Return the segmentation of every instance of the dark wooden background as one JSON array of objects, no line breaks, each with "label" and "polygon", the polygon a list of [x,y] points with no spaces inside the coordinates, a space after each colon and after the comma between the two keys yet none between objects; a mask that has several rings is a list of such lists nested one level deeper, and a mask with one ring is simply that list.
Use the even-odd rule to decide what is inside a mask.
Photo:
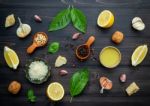
[{"label": "dark wooden background", "polygon": [[[42,106],[61,105],[68,106],[75,105],[100,106],[104,105],[107,106],[111,105],[118,106],[134,106],[138,105],[143,106],[150,106],[150,51],[144,61],[137,67],[132,67],[130,60],[133,50],[138,46],[142,44],[146,44],[150,47],[150,0],[0,0],[0,106],[25,106],[29,105]],[[95,51],[94,52],[94,57],[98,58],[98,55],[102,48],[106,46],[111,45],[115,46],[120,49],[122,55],[122,59],[121,63],[117,68],[113,69],[108,69],[101,66],[97,60],[90,59],[85,62],[80,62],[75,58],[73,48],[66,45],[70,45],[76,46],[83,43],[90,35],[94,35],[96,37],[96,41],[92,47]],[[53,32],[47,32],[49,23],[56,14],[58,12],[63,9],[68,7],[69,4],[73,5],[83,11],[87,17],[88,23],[87,33],[82,36],[83,40],[72,41],[71,37],[73,33],[77,32],[72,26],[71,24],[65,29]],[[40,57],[45,59],[49,64],[52,68],[51,72],[51,76],[48,81],[41,85],[32,84],[25,78],[24,67],[28,59],[33,59],[36,57]],[[69,89],[69,80],[71,76],[77,68],[88,67],[90,71],[90,80],[88,85],[84,91],[80,96],[74,98],[72,103],[69,103],[70,98]],[[57,41],[61,43],[61,48],[59,52],[53,55],[47,53],[47,46],[43,48],[39,48],[33,55],[29,55],[26,53],[26,49],[31,43],[33,34],[39,31],[43,31],[47,33],[49,37],[49,43],[53,41]],[[30,24],[32,28],[32,32],[27,38],[23,39],[19,39],[16,35],[16,30],[18,26],[18,19],[14,27],[6,29],[4,28],[5,16],[14,13],[16,18],[19,17],[22,19],[22,22]],[[65,95],[62,101],[55,103],[49,101],[45,93],[47,87],[49,83],[54,81],[58,81],[64,86],[65,90]],[[115,23],[113,27],[107,30],[103,30],[97,26],[96,22],[98,14],[105,9],[109,9],[114,13],[115,17]],[[12,48],[18,53],[20,60],[20,64],[16,72],[9,68],[5,62],[3,54],[3,49],[5,45],[6,45]],[[99,94],[100,87],[98,82],[98,78],[102,76],[106,76],[110,78],[113,82],[113,89],[110,91],[106,91],[103,95]],[[18,95],[14,96],[8,93],[7,89],[8,85],[12,80],[16,80],[22,82],[22,90]],[[131,19],[136,16],[141,17],[146,25],[146,29],[141,32],[134,31],[131,27]],[[125,37],[124,41],[120,45],[116,45],[111,42],[111,36],[115,30],[123,31]],[[136,94],[130,97],[126,95],[125,89],[133,80],[140,86],[140,91]],[[60,68],[54,68],[54,64],[55,60],[58,55],[63,55],[67,57],[68,61],[67,65]],[[37,97],[37,102],[33,104],[28,102],[26,98],[26,93],[29,88],[33,88]],[[123,84],[119,82],[119,76],[122,72],[127,74],[127,82]],[[66,69],[70,73],[66,76],[62,77],[58,75],[58,71],[62,69]],[[43,20],[42,23],[36,23],[32,17],[36,14],[40,15]],[[75,63],[76,67],[71,66]]]}]

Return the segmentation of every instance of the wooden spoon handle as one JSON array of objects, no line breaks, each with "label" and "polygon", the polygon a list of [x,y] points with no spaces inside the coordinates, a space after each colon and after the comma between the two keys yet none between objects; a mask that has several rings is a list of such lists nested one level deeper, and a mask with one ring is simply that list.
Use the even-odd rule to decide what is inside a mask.
[{"label": "wooden spoon handle", "polygon": [[37,46],[34,42],[32,45],[27,48],[27,53],[29,54],[33,53],[34,49],[35,50]]},{"label": "wooden spoon handle", "polygon": [[90,36],[88,40],[85,44],[89,47],[92,45],[95,40],[95,37],[94,36]]}]

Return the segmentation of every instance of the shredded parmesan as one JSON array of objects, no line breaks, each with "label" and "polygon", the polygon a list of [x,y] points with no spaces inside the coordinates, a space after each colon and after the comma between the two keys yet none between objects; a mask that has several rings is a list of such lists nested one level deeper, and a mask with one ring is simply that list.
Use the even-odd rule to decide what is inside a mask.
[{"label": "shredded parmesan", "polygon": [[47,40],[47,38],[42,34],[37,34],[37,37],[35,38],[35,42],[39,45],[45,44]]},{"label": "shredded parmesan", "polygon": [[29,67],[29,75],[32,80],[40,80],[44,79],[48,72],[48,66],[46,65],[45,64],[43,61],[35,61],[31,63]]}]

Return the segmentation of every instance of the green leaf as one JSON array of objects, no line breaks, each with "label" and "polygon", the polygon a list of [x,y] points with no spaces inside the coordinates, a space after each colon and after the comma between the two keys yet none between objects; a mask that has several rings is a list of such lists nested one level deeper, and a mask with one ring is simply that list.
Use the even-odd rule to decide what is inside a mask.
[{"label": "green leaf", "polygon": [[31,89],[29,89],[27,93],[27,96],[30,97],[34,95],[34,91]]},{"label": "green leaf", "polygon": [[34,94],[34,91],[31,89],[29,89],[27,93],[27,99],[31,102],[35,102],[37,98],[36,97]]},{"label": "green leaf", "polygon": [[59,49],[60,45],[59,42],[53,42],[49,45],[48,50],[48,52],[54,54],[52,53],[56,53]]},{"label": "green leaf", "polygon": [[32,96],[32,98],[31,96],[29,100],[32,102],[36,102],[37,99],[36,96]]},{"label": "green leaf", "polygon": [[86,17],[83,12],[78,9],[74,8],[72,8],[71,11],[71,17],[74,27],[80,31],[84,33],[86,32],[87,26],[87,22]]},{"label": "green leaf", "polygon": [[89,72],[87,68],[82,68],[84,69],[81,69],[75,73],[73,75],[70,81],[70,93],[72,97],[73,97],[80,94],[83,90],[87,84],[89,80]]},{"label": "green leaf", "polygon": [[69,24],[71,20],[70,15],[70,8],[66,9],[65,9],[59,12],[54,18],[50,24],[49,27],[48,31],[55,31],[61,29],[65,27]]}]

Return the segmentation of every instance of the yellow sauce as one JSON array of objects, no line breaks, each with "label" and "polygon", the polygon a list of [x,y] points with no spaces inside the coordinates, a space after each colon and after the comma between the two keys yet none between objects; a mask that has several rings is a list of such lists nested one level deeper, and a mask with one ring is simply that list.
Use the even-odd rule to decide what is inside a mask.
[{"label": "yellow sauce", "polygon": [[109,47],[104,48],[101,52],[99,56],[100,61],[103,66],[110,68],[114,68],[115,67],[120,63],[121,57],[120,51],[116,48],[111,46],[107,46]]}]

